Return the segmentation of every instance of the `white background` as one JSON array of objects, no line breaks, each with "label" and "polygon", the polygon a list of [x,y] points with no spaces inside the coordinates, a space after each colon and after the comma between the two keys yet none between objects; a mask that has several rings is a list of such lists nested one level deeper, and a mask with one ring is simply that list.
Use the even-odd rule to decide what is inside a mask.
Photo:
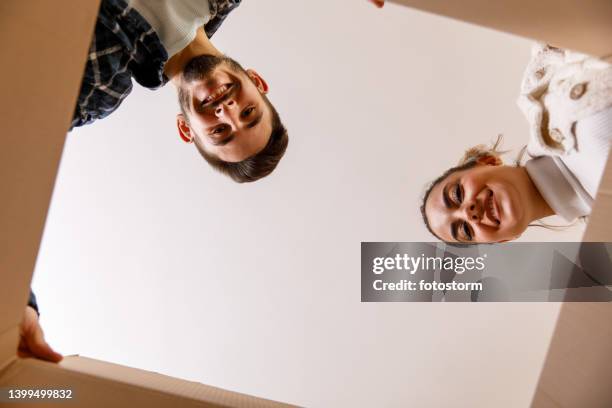
[{"label": "white background", "polygon": [[[120,108],[107,119],[69,133],[34,278],[48,341],[63,353],[89,356],[291,403],[316,407],[525,407],[530,403],[559,308],[557,304],[360,304],[360,241],[432,241],[422,224],[418,208],[426,184],[457,161],[467,146],[493,141],[498,133],[506,135],[506,148],[518,148],[527,142],[527,126],[515,103],[522,71],[529,57],[530,41],[392,5],[378,11],[364,0],[247,1],[230,16],[213,40],[217,47],[267,78],[271,96],[291,134],[287,154],[273,175],[252,185],[236,185],[210,170],[192,146],[180,142],[173,123],[178,107],[172,84],[154,92],[137,87]],[[522,240],[580,240],[581,226],[561,232],[527,231]]]}]

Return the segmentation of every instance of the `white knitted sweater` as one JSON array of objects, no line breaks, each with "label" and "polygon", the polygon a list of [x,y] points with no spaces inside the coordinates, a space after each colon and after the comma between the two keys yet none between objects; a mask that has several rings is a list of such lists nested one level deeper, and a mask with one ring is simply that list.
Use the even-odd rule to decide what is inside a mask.
[{"label": "white knitted sweater", "polygon": [[580,149],[576,139],[575,128],[577,122],[604,110],[612,106],[612,64],[586,55],[541,44],[535,44],[532,50],[532,57],[524,73],[518,105],[525,115],[530,125],[531,140],[530,147],[554,155],[564,155]]},{"label": "white knitted sweater", "polygon": [[[532,57],[524,74],[518,104],[528,120],[530,128],[530,139],[527,152],[532,156],[551,156],[559,172],[551,172],[552,166],[545,173],[544,166],[531,163],[527,170],[545,199],[557,214],[569,219],[589,214],[606,164],[612,140],[612,64],[589,56],[544,45],[538,44],[533,48]],[[568,185],[572,186],[574,197],[567,196]],[[581,205],[570,204],[573,200]]]}]

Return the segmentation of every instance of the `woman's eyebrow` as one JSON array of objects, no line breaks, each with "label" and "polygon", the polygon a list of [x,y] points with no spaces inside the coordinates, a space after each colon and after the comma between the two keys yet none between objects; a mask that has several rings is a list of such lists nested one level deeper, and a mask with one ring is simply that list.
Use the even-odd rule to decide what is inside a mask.
[{"label": "woman's eyebrow", "polygon": [[457,222],[453,222],[452,224],[451,222],[451,235],[455,241],[459,241],[458,236],[458,224]]},{"label": "woman's eyebrow", "polygon": [[442,193],[442,197],[444,204],[447,209],[451,209],[453,206],[448,196],[448,188],[449,184],[448,184],[444,186]]}]

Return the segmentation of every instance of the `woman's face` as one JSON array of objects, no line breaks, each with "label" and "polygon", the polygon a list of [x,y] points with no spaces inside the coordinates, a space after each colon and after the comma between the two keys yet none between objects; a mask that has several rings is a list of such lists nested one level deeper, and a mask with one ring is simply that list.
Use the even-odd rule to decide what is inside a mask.
[{"label": "woman's face", "polygon": [[471,168],[452,173],[432,188],[425,205],[425,213],[432,231],[443,240],[449,242],[466,242],[481,243],[500,242],[515,239],[526,229],[530,221],[529,190],[525,181],[526,173],[520,168],[500,165],[478,164]]}]

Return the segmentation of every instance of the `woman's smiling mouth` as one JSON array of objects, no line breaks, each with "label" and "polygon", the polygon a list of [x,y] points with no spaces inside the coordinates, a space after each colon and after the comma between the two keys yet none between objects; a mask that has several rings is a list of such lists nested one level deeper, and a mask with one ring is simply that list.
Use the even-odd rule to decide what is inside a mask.
[{"label": "woman's smiling mouth", "polygon": [[494,198],[493,190],[488,190],[486,198],[484,204],[485,211],[487,218],[497,225],[499,226],[501,224],[498,206]]}]

